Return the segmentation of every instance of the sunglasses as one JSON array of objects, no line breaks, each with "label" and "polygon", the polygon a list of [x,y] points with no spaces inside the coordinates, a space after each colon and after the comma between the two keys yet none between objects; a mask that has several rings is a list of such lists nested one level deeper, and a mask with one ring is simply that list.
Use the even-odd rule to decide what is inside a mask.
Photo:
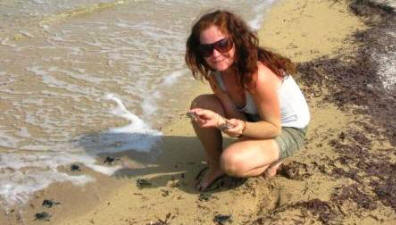
[{"label": "sunglasses", "polygon": [[200,44],[198,48],[200,54],[204,57],[208,57],[212,55],[214,49],[215,49],[221,53],[225,53],[230,50],[233,46],[233,41],[227,38],[225,38],[211,44]]}]

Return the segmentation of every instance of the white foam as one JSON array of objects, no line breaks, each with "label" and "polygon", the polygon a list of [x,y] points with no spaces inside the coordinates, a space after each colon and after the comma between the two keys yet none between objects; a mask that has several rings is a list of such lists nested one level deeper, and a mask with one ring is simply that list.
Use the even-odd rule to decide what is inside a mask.
[{"label": "white foam", "polygon": [[[94,91],[96,92],[95,87],[87,87],[79,85],[75,85],[62,80],[58,79],[57,78],[46,71],[45,68],[38,66],[34,66],[26,68],[26,70],[34,73],[42,78],[42,81],[50,87],[67,90],[68,91],[72,93],[78,93],[82,94],[89,95]],[[58,72],[63,72],[61,71],[55,71]],[[53,71],[48,71],[51,72],[55,72]],[[53,66],[52,69],[54,68]]]},{"label": "white foam", "polygon": [[0,146],[4,147],[8,147],[15,148],[18,141],[18,139],[7,134],[4,130],[0,129]]},{"label": "white foam", "polygon": [[158,109],[156,105],[156,98],[155,100],[156,95],[155,94],[157,93],[152,93],[154,94],[148,94],[144,99],[141,105],[143,112],[145,116],[152,116]]},{"label": "white foam", "polygon": [[248,24],[253,30],[258,31],[260,28],[263,20],[264,14],[265,9],[268,9],[270,5],[277,1],[273,0],[265,0],[267,1],[262,1],[260,5],[259,3],[253,10],[255,13],[255,17],[252,19],[248,21]]},{"label": "white foam", "polygon": [[19,171],[12,172],[12,176],[6,173],[0,173],[0,181],[2,181],[2,185],[0,187],[0,196],[4,206],[24,203],[30,198],[31,194],[39,190],[41,190],[47,187],[54,182],[64,182],[69,181],[76,185],[82,185],[86,183],[94,181],[93,178],[86,175],[72,176],[67,174],[52,170],[44,171],[28,170],[23,172]]},{"label": "white foam", "polygon": [[162,132],[153,129],[147,124],[142,120],[134,114],[128,111],[120,99],[113,94],[107,94],[106,98],[115,102],[117,106],[111,110],[111,113],[115,115],[126,119],[130,122],[128,125],[109,129],[107,135],[112,138],[106,142],[107,151],[117,151],[134,150],[144,152],[148,152],[152,150],[154,146],[158,145],[161,141]]},{"label": "white foam", "polygon": [[19,135],[21,137],[28,138],[26,137],[31,137],[31,135],[26,127],[21,127],[23,128],[20,128],[18,133],[16,134]]},{"label": "white foam", "polygon": [[165,77],[162,83],[162,85],[170,86],[174,84],[179,78],[189,72],[187,71],[189,70],[184,69],[186,70],[181,70],[175,71],[170,74],[166,76]]}]

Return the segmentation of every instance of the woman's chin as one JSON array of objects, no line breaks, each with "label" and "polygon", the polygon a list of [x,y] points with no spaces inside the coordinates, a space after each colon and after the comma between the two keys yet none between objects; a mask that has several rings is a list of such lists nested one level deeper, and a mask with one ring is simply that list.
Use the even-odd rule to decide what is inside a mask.
[{"label": "woman's chin", "polygon": [[221,64],[217,65],[216,65],[211,68],[213,68],[217,71],[222,72],[226,70],[230,67],[229,65]]}]

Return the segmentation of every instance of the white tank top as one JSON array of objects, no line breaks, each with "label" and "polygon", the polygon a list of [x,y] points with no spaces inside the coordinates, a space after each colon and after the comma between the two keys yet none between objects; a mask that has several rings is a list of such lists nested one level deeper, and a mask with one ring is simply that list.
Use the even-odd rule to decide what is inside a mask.
[{"label": "white tank top", "polygon": [[[292,76],[288,75],[283,78],[282,84],[278,90],[278,95],[280,104],[281,118],[281,126],[286,127],[305,128],[308,124],[310,120],[310,115],[308,106],[306,101],[300,89],[294,80]],[[251,94],[247,91],[245,91],[246,101],[246,105],[239,110],[259,120],[260,116]],[[226,92],[225,86],[220,73],[214,73],[217,82],[220,87]]]}]

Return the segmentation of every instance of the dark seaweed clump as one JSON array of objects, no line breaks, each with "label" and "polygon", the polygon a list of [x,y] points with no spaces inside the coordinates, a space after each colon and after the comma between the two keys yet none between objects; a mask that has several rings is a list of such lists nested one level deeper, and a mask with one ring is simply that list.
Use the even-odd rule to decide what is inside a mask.
[{"label": "dark seaweed clump", "polygon": [[[310,224],[316,220],[323,224],[343,224],[343,220],[351,215],[362,216],[362,211],[368,212],[369,216],[381,223],[381,220],[369,212],[378,208],[380,202],[396,211],[396,164],[393,159],[396,154],[396,122],[395,118],[396,100],[396,87],[385,87],[382,82],[383,66],[377,56],[385,56],[384,61],[388,60],[396,50],[396,42],[392,34],[396,29],[396,20],[394,9],[388,6],[377,3],[380,1],[360,0],[349,0],[351,12],[361,16],[369,27],[369,29],[356,32],[351,39],[357,44],[358,48],[352,55],[346,50],[340,50],[337,57],[332,58],[322,57],[312,61],[299,64],[298,69],[300,76],[297,80],[303,84],[302,89],[308,99],[312,97],[322,97],[323,101],[334,103],[341,110],[350,110],[359,117],[365,117],[354,122],[351,127],[346,130],[341,131],[335,139],[329,140],[329,144],[338,155],[335,159],[323,156],[321,160],[305,163],[291,161],[279,171],[286,178],[297,180],[303,180],[310,177],[315,170],[327,176],[353,180],[352,184],[338,187],[333,191],[329,201],[314,199],[287,204],[274,209],[250,223],[254,225],[267,224],[280,224],[285,218],[282,212],[290,210],[300,210],[302,216],[289,218],[294,224]],[[390,142],[393,147],[389,149],[373,149],[372,137],[380,141],[382,137]],[[306,212],[310,212],[313,216],[307,217]],[[326,93],[321,90],[327,89]]]},{"label": "dark seaweed clump", "polygon": [[[389,138],[393,145],[396,145],[396,120],[394,120],[394,110],[396,107],[396,87],[386,88],[382,84],[383,66],[378,60],[379,56],[389,56],[389,61],[396,49],[396,41],[392,34],[396,28],[396,16],[392,13],[388,13],[380,8],[374,8],[365,4],[366,8],[382,12],[373,15],[381,16],[381,21],[371,26],[367,30],[356,32],[353,37],[353,41],[359,45],[359,48],[353,56],[351,54],[339,52],[338,57],[332,58],[323,57],[315,60],[298,65],[298,69],[301,74],[299,81],[304,84],[303,90],[308,96],[323,96],[326,101],[335,103],[341,109],[346,109],[352,105],[355,105],[354,113],[368,115],[373,118],[370,122],[385,129],[382,134]],[[328,90],[327,95],[322,92],[323,88]]]},{"label": "dark seaweed clump", "polygon": [[295,161],[292,161],[292,162],[285,164],[279,169],[278,174],[279,174],[289,179],[302,180],[305,178],[310,177],[312,174],[308,172],[309,170],[307,164]]},{"label": "dark seaweed clump", "polygon": [[358,208],[362,208],[370,210],[373,210],[377,208],[377,205],[373,198],[363,192],[359,189],[357,184],[353,184],[351,185],[342,187],[332,195],[331,200],[333,201],[340,206],[344,205],[345,200],[350,200],[356,203],[358,207]]},{"label": "dark seaweed clump", "polygon": [[176,217],[171,215],[173,214],[169,213],[165,216],[165,219],[164,220],[160,219],[159,218],[156,222],[152,223],[154,222],[151,222],[146,225],[169,225],[170,220],[175,218]]}]

